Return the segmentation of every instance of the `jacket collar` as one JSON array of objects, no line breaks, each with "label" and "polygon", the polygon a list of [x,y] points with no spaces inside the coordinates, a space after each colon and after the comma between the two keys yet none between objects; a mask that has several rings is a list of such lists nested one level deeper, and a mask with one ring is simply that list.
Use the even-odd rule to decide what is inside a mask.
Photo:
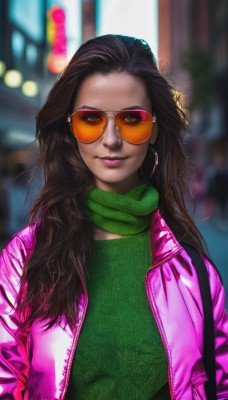
[{"label": "jacket collar", "polygon": [[152,266],[154,267],[168,260],[183,249],[168,226],[158,210],[152,215],[150,226],[150,233],[152,256],[153,261]]}]

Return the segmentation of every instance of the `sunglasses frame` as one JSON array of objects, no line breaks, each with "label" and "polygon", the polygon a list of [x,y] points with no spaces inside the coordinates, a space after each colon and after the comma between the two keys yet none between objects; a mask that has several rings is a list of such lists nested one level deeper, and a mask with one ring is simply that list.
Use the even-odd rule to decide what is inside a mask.
[{"label": "sunglasses frame", "polygon": [[[144,109],[125,109],[117,111],[115,110],[104,110],[94,109],[96,110],[90,109],[85,109],[81,108],[83,109],[78,109],[73,112],[73,113],[68,115],[67,121],[70,125],[70,129],[75,139],[81,142],[82,143],[88,144],[93,143],[100,138],[103,134],[107,126],[109,118],[113,118],[115,120],[116,115],[123,112],[142,111],[143,111],[149,114],[152,118],[152,128],[154,123],[156,123],[156,115],[152,114],[148,111]],[[95,140],[88,142],[78,139],[74,133],[71,127],[72,116],[79,111],[83,111],[96,112],[102,113],[105,117],[106,119],[105,124],[103,130]],[[125,139],[121,134],[120,130],[115,121],[115,125],[116,128],[119,132],[122,138],[122,139],[131,144],[141,144],[147,141],[149,138],[146,139],[141,142],[135,143],[130,142]],[[115,114],[108,115],[106,114],[110,112],[114,113]]]}]

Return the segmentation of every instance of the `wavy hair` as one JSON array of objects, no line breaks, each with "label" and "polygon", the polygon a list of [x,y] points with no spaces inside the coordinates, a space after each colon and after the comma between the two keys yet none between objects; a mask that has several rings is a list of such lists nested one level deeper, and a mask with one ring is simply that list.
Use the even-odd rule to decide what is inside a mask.
[{"label": "wavy hair", "polygon": [[[44,183],[41,193],[33,205],[30,223],[33,224],[38,220],[36,232],[36,243],[32,256],[27,260],[22,279],[22,287],[19,297],[18,307],[20,311],[30,310],[27,316],[27,323],[37,319],[47,322],[48,328],[64,315],[71,326],[75,323],[79,296],[85,286],[86,268],[90,259],[94,232],[92,224],[87,218],[86,207],[86,197],[93,184],[93,177],[81,158],[76,141],[70,131],[66,118],[73,110],[73,103],[83,81],[94,73],[108,74],[114,72],[126,72],[142,79],[158,122],[159,132],[155,147],[159,157],[159,164],[153,176],[147,180],[159,190],[160,200],[159,207],[162,215],[176,236],[178,240],[187,242],[203,252],[203,242],[200,234],[186,209],[185,200],[188,188],[186,155],[183,150],[183,134],[186,130],[185,116],[175,101],[172,88],[166,79],[159,72],[151,49],[145,41],[127,36],[109,34],[94,38],[81,45],[51,90],[45,104],[37,115],[37,137],[40,149],[39,166],[42,166],[44,173]],[[143,170],[149,177],[152,162],[148,151],[143,164]]]}]

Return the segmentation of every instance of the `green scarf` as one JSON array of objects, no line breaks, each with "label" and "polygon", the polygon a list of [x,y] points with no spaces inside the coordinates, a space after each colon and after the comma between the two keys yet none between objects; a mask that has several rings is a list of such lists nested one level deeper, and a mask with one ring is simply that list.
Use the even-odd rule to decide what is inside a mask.
[{"label": "green scarf", "polygon": [[144,231],[149,227],[151,213],[156,210],[158,206],[159,195],[156,189],[147,184],[143,184],[136,187],[124,195],[106,191],[104,191],[95,187],[89,192],[87,200],[87,207],[90,218],[94,225],[106,231],[123,235],[133,235]]}]

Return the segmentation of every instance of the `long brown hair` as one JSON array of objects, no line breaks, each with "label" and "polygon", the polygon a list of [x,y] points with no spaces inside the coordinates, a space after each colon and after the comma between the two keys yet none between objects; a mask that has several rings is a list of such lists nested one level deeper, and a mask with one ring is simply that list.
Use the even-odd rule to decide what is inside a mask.
[{"label": "long brown hair", "polygon": [[[77,144],[70,131],[67,121],[68,115],[72,112],[74,99],[84,79],[95,73],[108,74],[112,72],[127,72],[142,79],[144,83],[158,122],[159,133],[155,148],[159,157],[159,164],[152,178],[147,178],[160,192],[160,212],[178,239],[190,243],[203,252],[202,238],[186,209],[185,200],[188,185],[186,157],[182,147],[183,134],[186,130],[186,123],[184,114],[178,107],[173,95],[172,88],[167,81],[159,72],[151,49],[145,41],[121,35],[106,35],[89,40],[80,47],[51,90],[46,102],[37,116],[37,137],[40,147],[39,166],[43,166],[44,176],[44,183],[42,191],[33,206],[30,224],[39,221],[36,231],[36,243],[32,256],[27,260],[22,279],[22,287],[19,297],[20,311],[29,308],[30,312],[27,321],[31,322],[37,318],[48,321],[47,326],[50,326],[64,314],[72,326],[76,320],[78,299],[85,282],[86,268],[90,258],[93,241],[93,227],[86,214],[86,201],[87,193],[93,185],[93,176],[80,157]],[[152,167],[149,151],[142,166],[148,175]]]}]

